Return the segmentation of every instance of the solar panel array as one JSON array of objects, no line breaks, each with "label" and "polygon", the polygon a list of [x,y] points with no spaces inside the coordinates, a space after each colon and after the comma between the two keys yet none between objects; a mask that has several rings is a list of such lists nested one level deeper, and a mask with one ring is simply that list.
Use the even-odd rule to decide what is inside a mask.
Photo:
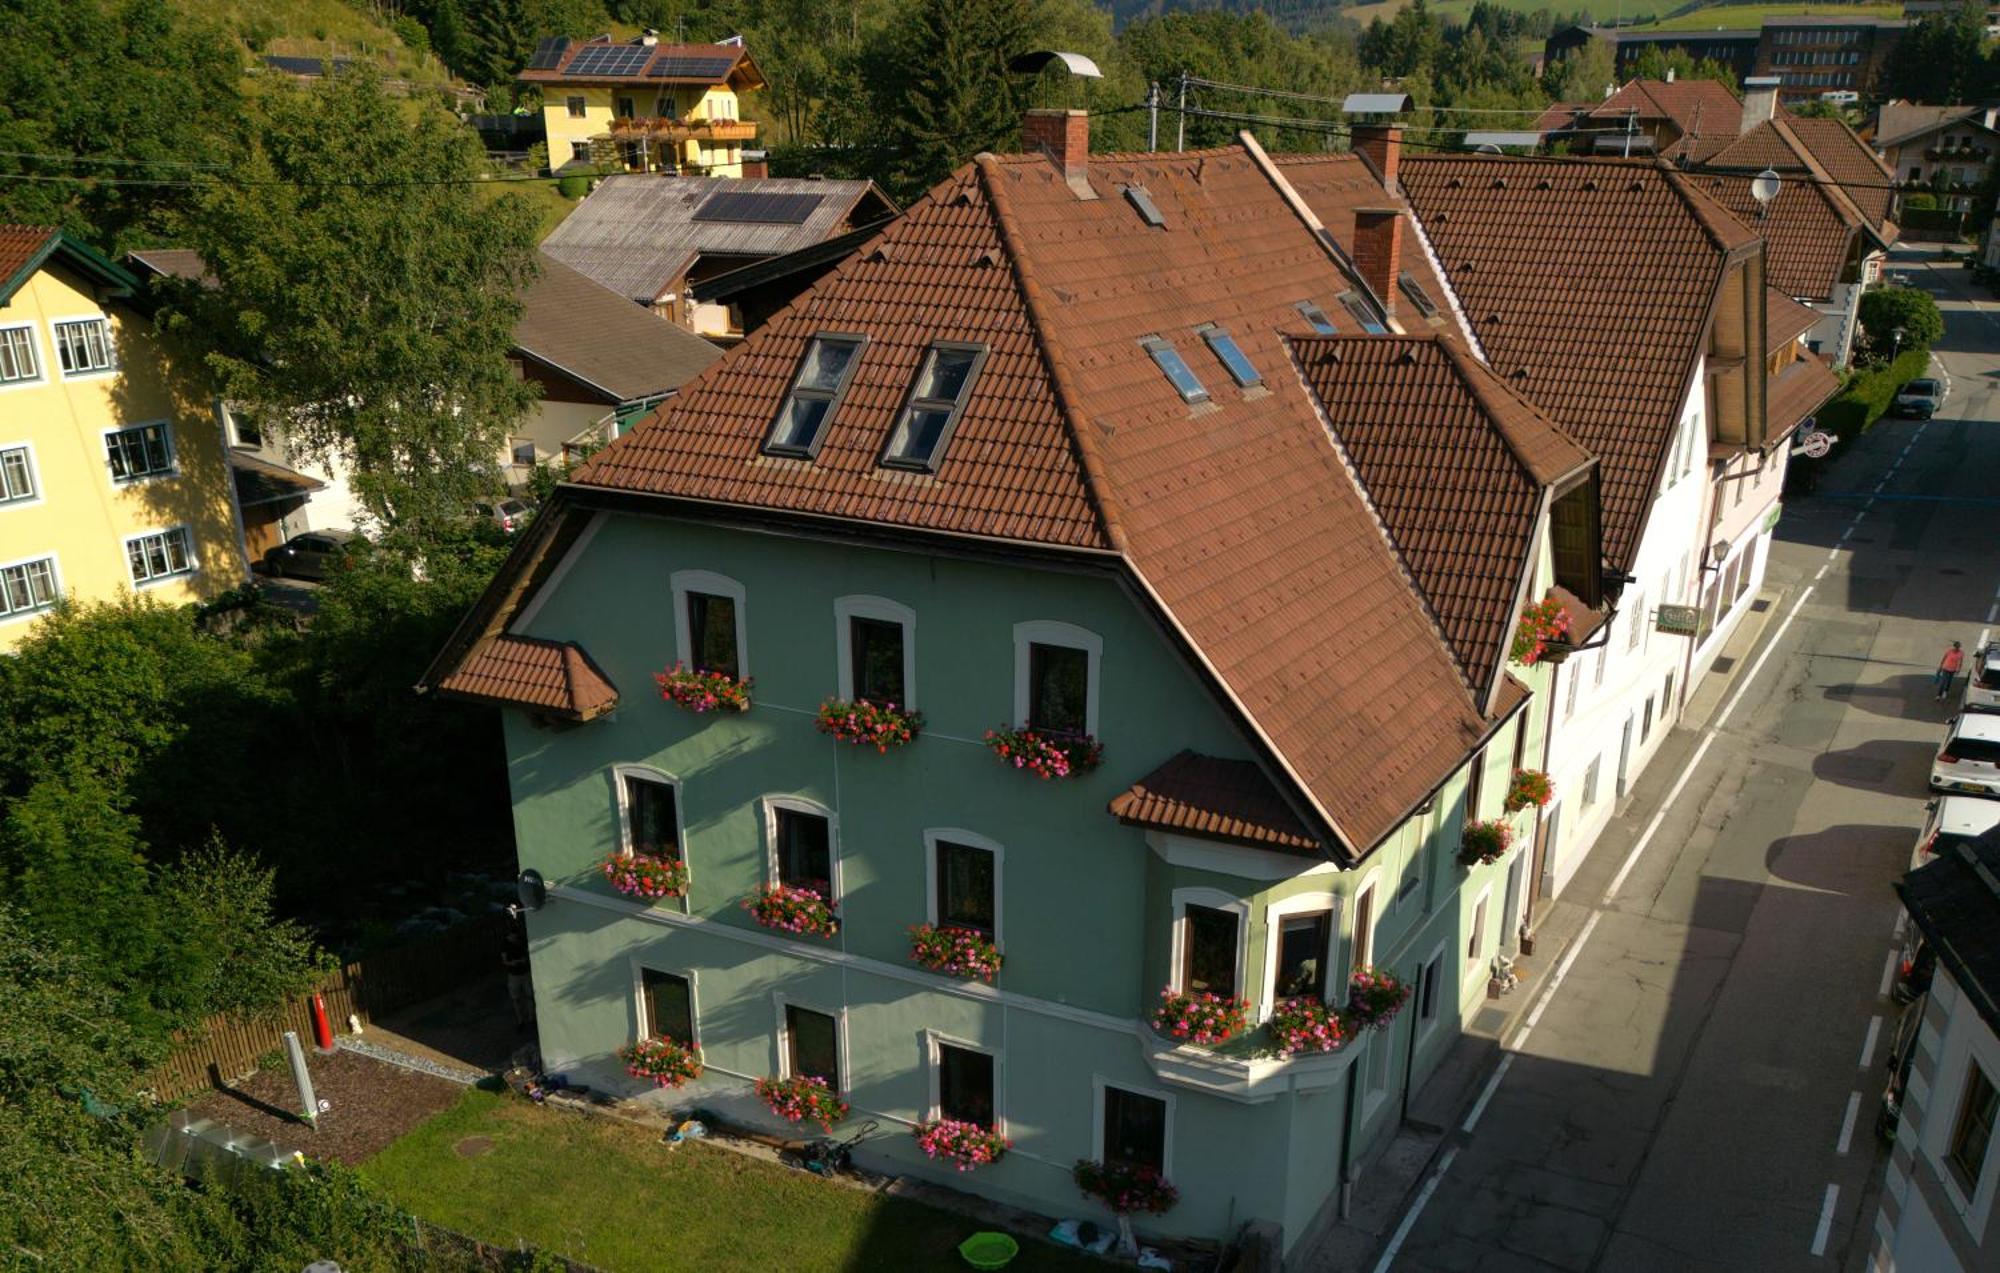
[{"label": "solar panel array", "polygon": [[564,72],[569,75],[584,76],[636,76],[640,74],[653,54],[653,48],[641,45],[593,45],[579,49]]},{"label": "solar panel array", "polygon": [[663,55],[656,60],[647,72],[650,77],[717,81],[727,74],[735,62],[734,56],[697,56]]},{"label": "solar panel array", "polygon": [[563,53],[568,49],[571,42],[567,37],[546,37],[539,42],[527,68],[531,70],[546,70],[559,68]]},{"label": "solar panel array", "polygon": [[719,191],[709,197],[693,215],[695,221],[718,221],[765,224],[803,224],[826,197],[819,194],[787,194],[751,191]]}]

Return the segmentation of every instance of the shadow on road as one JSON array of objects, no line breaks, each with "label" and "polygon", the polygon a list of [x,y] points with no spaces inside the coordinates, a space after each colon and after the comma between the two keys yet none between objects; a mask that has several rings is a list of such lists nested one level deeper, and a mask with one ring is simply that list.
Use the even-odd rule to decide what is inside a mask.
[{"label": "shadow on road", "polygon": [[1936,751],[1932,744],[1920,741],[1875,738],[1852,748],[1821,753],[1811,762],[1814,779],[1870,792],[1921,797],[1927,789],[1929,767]]},{"label": "shadow on road", "polygon": [[1847,704],[1877,715],[1898,719],[1919,720],[1941,719],[1941,708],[1934,698],[1932,677],[1926,673],[1896,675],[1874,684],[1851,683],[1827,686],[1821,691],[1826,699]]}]

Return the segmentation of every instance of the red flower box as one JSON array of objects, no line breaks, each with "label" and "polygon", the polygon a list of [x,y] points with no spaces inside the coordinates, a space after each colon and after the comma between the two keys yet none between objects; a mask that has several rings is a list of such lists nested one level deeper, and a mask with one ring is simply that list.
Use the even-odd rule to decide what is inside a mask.
[{"label": "red flower box", "polygon": [[1342,1011],[1313,996],[1282,999],[1275,1004],[1268,1026],[1277,1051],[1286,1056],[1308,1052],[1334,1052],[1351,1039],[1354,1027]]},{"label": "red flower box", "polygon": [[1225,1042],[1244,1032],[1248,1024],[1248,1002],[1242,999],[1220,996],[1210,992],[1191,994],[1177,992],[1169,986],[1162,991],[1161,1000],[1151,1022],[1155,1029],[1176,1039],[1201,1044],[1216,1044]]},{"label": "red flower box", "polygon": [[909,928],[912,959],[928,969],[951,976],[982,978],[991,981],[1000,969],[1004,959],[992,940],[976,930],[955,926],[941,926],[925,923]]},{"label": "red flower box", "polygon": [[829,698],[820,705],[815,723],[817,729],[839,740],[858,745],[873,745],[879,754],[911,742],[921,731],[923,717],[921,712],[899,709],[895,703],[877,704],[865,699],[847,701]]},{"label": "red flower box", "polygon": [[1541,659],[1551,643],[1565,639],[1570,628],[1569,615],[1560,602],[1551,597],[1524,607],[1510,650],[1511,659],[1524,665],[1532,665]]},{"label": "red flower box", "polygon": [[1460,864],[1468,868],[1482,863],[1489,864],[1497,861],[1506,855],[1513,843],[1513,828],[1506,820],[1496,820],[1467,822],[1462,831],[1458,857]]},{"label": "red flower box", "polygon": [[1103,747],[1100,742],[1088,734],[1062,735],[1004,726],[999,729],[986,731],[984,742],[1004,762],[1044,779],[1064,778],[1093,771],[1101,763]]},{"label": "red flower box", "polygon": [[697,714],[721,710],[744,712],[751,706],[751,691],[754,677],[737,677],[715,670],[690,669],[678,662],[670,669],[655,676],[663,699]]},{"label": "red flower box", "polygon": [[1551,778],[1545,771],[1530,769],[1515,770],[1502,806],[1506,812],[1515,812],[1530,806],[1545,807],[1552,798],[1553,791]]},{"label": "red flower box", "polygon": [[755,897],[745,900],[742,905],[761,926],[797,934],[831,937],[838,932],[838,921],[831,903],[815,890],[777,884],[764,886]]},{"label": "red flower box", "polygon": [[600,862],[600,871],[618,893],[648,901],[686,895],[689,881],[689,872],[686,863],[677,858],[642,852],[626,853],[615,851]]},{"label": "red flower box", "polygon": [[1350,979],[1350,996],[1347,1015],[1357,1028],[1382,1028],[1390,1023],[1410,997],[1412,989],[1388,971],[1364,965],[1353,973]]},{"label": "red flower box", "polygon": [[1112,1211],[1122,1216],[1142,1211],[1161,1215],[1172,1209],[1178,1200],[1178,1189],[1150,1167],[1079,1159],[1073,1169],[1073,1176],[1080,1190],[1087,1195],[1097,1198]]},{"label": "red flower box", "polygon": [[834,1123],[846,1118],[849,1112],[849,1104],[831,1090],[824,1079],[816,1077],[796,1077],[791,1079],[761,1078],[755,1082],[756,1093],[776,1115],[795,1123],[809,1120],[820,1123],[824,1130],[830,1131]]},{"label": "red flower box", "polygon": [[1008,1138],[969,1122],[945,1119],[915,1125],[914,1132],[915,1140],[930,1158],[946,1158],[955,1162],[957,1170],[963,1172],[998,1161],[1012,1145]]},{"label": "red flower box", "polygon": [[669,1038],[648,1038],[621,1049],[618,1054],[633,1077],[646,1079],[664,1088],[677,1088],[699,1077],[703,1070],[698,1044],[685,1046]]}]

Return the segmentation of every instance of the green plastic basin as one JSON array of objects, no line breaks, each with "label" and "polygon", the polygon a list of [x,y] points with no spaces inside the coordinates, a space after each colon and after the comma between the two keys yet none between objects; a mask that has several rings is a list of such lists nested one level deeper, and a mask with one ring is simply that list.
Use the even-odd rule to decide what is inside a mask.
[{"label": "green plastic basin", "polygon": [[973,1235],[960,1244],[958,1251],[969,1266],[979,1270],[998,1270],[1004,1268],[1019,1253],[1019,1246],[1015,1239],[1004,1233],[985,1231]]}]

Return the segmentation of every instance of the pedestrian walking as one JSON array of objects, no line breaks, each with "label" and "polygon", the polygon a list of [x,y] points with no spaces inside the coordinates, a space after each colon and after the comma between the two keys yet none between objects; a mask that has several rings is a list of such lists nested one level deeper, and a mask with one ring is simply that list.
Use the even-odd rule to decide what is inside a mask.
[{"label": "pedestrian walking", "polygon": [[1946,698],[1955,677],[1962,668],[1963,654],[1961,642],[1954,640],[1943,654],[1940,664],[1935,674],[1936,699],[1941,701]]},{"label": "pedestrian walking", "polygon": [[507,988],[518,1030],[525,1032],[533,1026],[536,1014],[530,972],[530,958],[525,934],[518,920],[510,928],[503,944],[502,963],[506,974]]}]

